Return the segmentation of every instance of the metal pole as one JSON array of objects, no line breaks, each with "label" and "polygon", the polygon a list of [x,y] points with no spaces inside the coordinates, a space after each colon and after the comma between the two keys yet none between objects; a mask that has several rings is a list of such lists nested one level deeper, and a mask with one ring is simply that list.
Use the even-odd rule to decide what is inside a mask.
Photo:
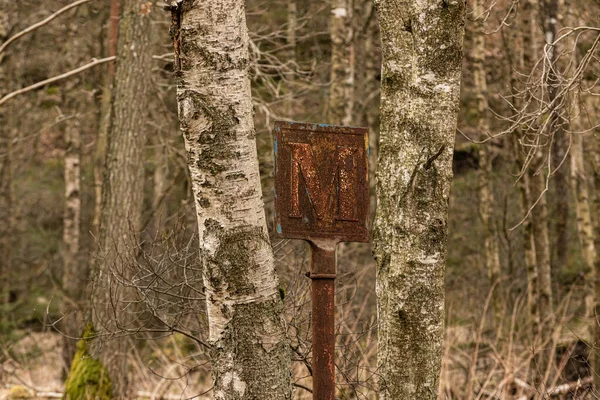
[{"label": "metal pole", "polygon": [[312,366],[313,372],[313,400],[334,400],[335,396],[335,308],[335,280],[336,274],[335,241],[329,240],[315,242],[311,240],[311,270],[308,275],[312,282],[312,320],[313,360]]}]

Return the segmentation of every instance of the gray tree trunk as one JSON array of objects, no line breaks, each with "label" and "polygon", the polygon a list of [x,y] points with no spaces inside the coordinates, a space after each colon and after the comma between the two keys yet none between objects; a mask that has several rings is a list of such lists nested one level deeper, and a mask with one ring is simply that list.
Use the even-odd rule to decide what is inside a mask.
[{"label": "gray tree trunk", "polygon": [[148,95],[151,75],[152,57],[149,47],[151,28],[147,5],[136,0],[123,0],[122,4],[123,10],[119,24],[118,57],[113,92],[112,119],[108,137],[107,155],[104,176],[98,245],[93,294],[93,321],[95,330],[103,337],[100,360],[108,369],[113,386],[113,393],[117,398],[128,397],[127,341],[122,338],[115,339],[110,336],[122,331],[120,324],[128,320],[123,302],[124,289],[118,285],[114,273],[122,275],[134,268],[136,240],[135,234],[141,227],[144,187],[144,148],[146,141],[145,123],[149,99]]},{"label": "gray tree trunk", "polygon": [[[94,186],[95,192],[94,203],[93,232],[97,233],[99,229],[101,211],[103,176],[103,169],[106,156],[107,138],[111,120],[112,88],[114,82],[115,68],[115,62],[110,62],[106,76],[102,92],[99,127],[96,139],[96,144],[94,154]],[[117,52],[118,32],[120,5],[120,0],[111,0],[111,5],[109,18],[110,30],[108,44],[108,56],[116,56]]]},{"label": "gray tree trunk", "polygon": [[[501,268],[497,230],[494,218],[494,205],[492,164],[493,158],[492,145],[491,141],[479,145],[479,167],[478,171],[479,185],[479,210],[484,229],[485,264],[490,280],[490,284],[493,288],[501,277]],[[474,91],[477,102],[476,113],[476,122],[480,140],[485,140],[490,133],[489,122],[487,76],[485,65],[486,56],[485,51],[485,8],[481,0],[473,0],[473,12],[476,19],[473,31],[473,59]],[[493,297],[493,309],[497,319],[503,306],[502,291],[501,287],[496,287]]]},{"label": "gray tree trunk", "polygon": [[[595,219],[593,227],[594,229],[594,245],[597,250],[600,249],[600,141],[598,137],[594,137],[590,147],[590,156],[593,167],[593,180],[595,189],[593,193],[593,208]],[[600,324],[596,322],[593,327],[595,327],[591,341],[592,345],[589,353],[592,355],[591,369],[593,372],[594,388],[600,388],[600,374],[596,372],[600,371]],[[594,284],[594,314],[597,319],[600,314],[600,257],[597,252],[594,264],[595,275]],[[597,114],[600,110],[597,104],[597,100],[594,96],[590,101],[592,106],[588,107],[589,112]]]},{"label": "gray tree trunk", "polygon": [[[551,152],[552,167],[554,174],[551,178],[555,188],[555,209],[553,215],[555,222],[553,223],[556,255],[553,264],[558,268],[566,268],[568,264],[568,246],[569,192],[568,170],[569,166],[567,150],[569,146],[569,140],[559,114],[561,110],[555,108],[550,116],[551,120],[547,134],[551,137],[553,142]],[[547,45],[552,44],[557,37],[559,13],[559,0],[541,0],[540,4],[544,17],[544,34]],[[556,70],[560,61],[560,49],[556,46],[551,46],[550,60],[553,67],[549,68],[545,77],[549,103],[554,100],[560,90],[559,79]]]},{"label": "gray tree trunk", "polygon": [[278,292],[278,279],[275,271],[273,254],[268,235],[262,199],[248,70],[249,65],[248,42],[244,0],[219,0],[199,1],[184,0],[172,9],[176,68],[179,77],[178,92],[179,120],[189,158],[188,162],[196,204],[201,256],[203,265],[209,327],[209,339],[214,348],[212,356],[215,400],[250,399],[292,399],[290,372],[291,357],[283,316],[283,305]]},{"label": "gray tree trunk", "polygon": [[383,58],[381,98],[381,129],[377,186],[378,205],[374,229],[374,253],[377,263],[377,287],[379,326],[378,366],[380,389],[379,398],[383,400],[411,399],[432,400],[437,398],[444,334],[444,277],[447,248],[447,220],[449,193],[452,179],[452,159],[459,102],[465,3],[461,0],[378,0]]},{"label": "gray tree trunk", "polygon": [[296,49],[297,51],[297,38],[298,16],[296,0],[287,0],[287,19],[286,40],[288,48],[288,60],[287,62],[289,69],[288,73],[286,74],[288,94],[286,92],[285,108],[285,112],[288,118],[293,119],[294,93],[295,85],[294,87],[295,73],[297,66]]},{"label": "gray tree trunk", "polygon": [[331,68],[331,79],[327,117],[328,122],[333,124],[350,125],[353,119],[354,103],[354,57],[353,34],[353,9],[351,0],[333,0],[331,4],[331,9],[330,24],[329,28],[332,45]]},{"label": "gray tree trunk", "polygon": [[[515,162],[518,171],[522,172],[522,176],[518,181],[519,197],[521,209],[521,217],[524,218],[521,228],[523,234],[524,262],[527,273],[527,307],[531,324],[529,336],[532,341],[539,331],[540,321],[538,303],[538,272],[532,218],[527,216],[533,202],[530,181],[532,177],[528,171],[524,171],[525,165],[525,152],[520,142],[528,134],[519,128],[510,138]],[[520,74],[531,68],[537,53],[537,43],[535,30],[537,14],[537,5],[534,0],[525,0],[522,5],[522,10],[514,23],[514,28],[509,31],[511,39],[508,50],[513,63],[510,68],[511,87],[517,92],[523,90],[523,85]],[[522,100],[517,96],[512,99],[514,107],[518,110],[522,107]]]},{"label": "gray tree trunk", "polygon": [[[0,220],[6,221],[0,229],[0,281],[5,282],[10,282],[10,272],[12,268],[11,245],[11,238],[14,233],[12,229],[13,218],[11,213],[12,207],[12,183],[11,144],[10,131],[8,127],[8,117],[6,111],[6,107],[0,107]],[[9,32],[8,0],[0,0],[0,37],[5,38]],[[3,284],[0,287],[0,322],[6,322],[8,319],[7,310],[9,299],[9,285]],[[0,97],[10,91],[9,82],[10,80],[4,62],[4,57],[0,53]]]}]

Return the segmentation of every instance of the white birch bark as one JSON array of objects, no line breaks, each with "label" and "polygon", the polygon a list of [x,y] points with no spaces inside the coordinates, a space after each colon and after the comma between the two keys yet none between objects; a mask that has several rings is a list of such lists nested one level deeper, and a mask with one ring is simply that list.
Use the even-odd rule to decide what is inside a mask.
[{"label": "white birch bark", "polygon": [[63,246],[62,250],[63,268],[62,286],[65,297],[62,302],[62,311],[67,314],[63,318],[63,325],[65,336],[63,340],[63,359],[68,366],[76,350],[76,342],[74,338],[80,337],[82,330],[80,302],[82,294],[82,288],[85,284],[87,269],[83,269],[79,264],[79,255],[81,211],[81,139],[79,121],[67,121],[65,132],[67,146],[65,152],[64,162],[65,196],[65,207],[63,219]]},{"label": "white birch bark", "polygon": [[380,375],[380,400],[410,399],[436,400],[443,347],[444,327],[444,277],[447,248],[447,218],[449,194],[452,177],[452,159],[459,102],[465,3],[460,0],[377,0],[383,56],[381,99],[381,130],[377,182],[378,205],[374,229],[374,253],[377,263],[377,288],[379,323],[378,371]]},{"label": "white birch bark", "polygon": [[350,125],[353,119],[354,103],[354,57],[353,34],[352,18],[353,12],[352,2],[349,0],[332,0],[331,7],[330,26],[329,28],[332,45],[331,68],[331,81],[329,93],[328,116],[327,115],[328,122],[333,124]]},{"label": "white birch bark", "polygon": [[289,60],[287,62],[290,69],[286,75],[288,92],[286,95],[287,97],[285,103],[285,111],[288,118],[293,119],[294,93],[294,89],[295,73],[297,65],[296,51],[297,45],[297,38],[298,16],[296,0],[287,0],[287,19],[286,40],[288,47]]},{"label": "white birch bark", "polygon": [[248,37],[243,0],[213,0],[200,2],[185,0],[172,7],[174,27],[175,62],[179,77],[178,96],[180,126],[184,137],[196,206],[210,332],[209,338],[213,348],[214,399],[291,399],[290,367],[291,356],[282,315],[283,307],[278,291],[278,282],[263,209],[248,71]]}]

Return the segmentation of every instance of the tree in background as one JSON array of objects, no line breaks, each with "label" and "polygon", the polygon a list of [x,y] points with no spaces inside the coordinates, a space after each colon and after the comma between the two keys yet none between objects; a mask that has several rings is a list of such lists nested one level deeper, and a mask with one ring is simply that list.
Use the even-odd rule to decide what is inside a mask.
[{"label": "tree in background", "polygon": [[175,66],[180,79],[177,92],[180,125],[185,141],[196,211],[207,304],[210,343],[213,347],[212,358],[215,399],[291,399],[290,361],[291,353],[285,331],[282,303],[263,208],[248,71],[249,64],[248,41],[244,0],[214,0],[203,2],[185,0],[172,7],[173,23],[172,31],[175,51]]},{"label": "tree in background", "polygon": [[377,263],[378,331],[379,399],[437,399],[444,333],[444,287],[449,193],[452,180],[452,158],[455,136],[460,88],[465,5],[463,1],[410,1],[378,0],[382,48],[381,126],[377,183],[378,202],[374,230],[374,254]]},{"label": "tree in background", "polygon": [[329,123],[341,125],[350,125],[353,118],[355,96],[354,95],[354,46],[353,11],[352,2],[348,0],[333,0],[331,7],[331,13],[329,27],[332,48],[331,63],[331,73],[328,106],[328,114],[327,119]]},{"label": "tree in background", "polygon": [[[502,288],[497,286],[501,277],[501,268],[499,248],[499,237],[494,216],[495,202],[493,196],[493,177],[492,166],[494,154],[493,149],[490,143],[483,143],[478,147],[479,165],[479,212],[484,228],[484,249],[485,253],[484,257],[490,280],[491,287],[495,287],[493,306],[495,317],[499,318],[503,305]],[[486,52],[485,41],[485,26],[486,12],[482,0],[473,0],[472,8],[475,21],[473,32],[473,48],[472,55],[473,59],[474,87],[476,102],[476,125],[481,142],[487,142],[490,136],[489,110],[487,80],[487,73],[485,69]]]},{"label": "tree in background", "polygon": [[[101,210],[102,196],[103,170],[106,156],[107,136],[111,121],[112,93],[112,87],[114,82],[115,68],[115,62],[111,62],[109,66],[108,72],[105,76],[104,86],[102,92],[102,96],[100,110],[99,127],[97,135],[94,156],[94,186],[95,190],[94,205],[93,230],[96,234],[99,229]],[[117,56],[118,33],[120,6],[120,0],[111,0],[110,4],[109,25],[108,56]]]},{"label": "tree in background", "polygon": [[[569,123],[560,117],[560,103],[556,103],[550,114],[550,122],[548,126],[548,134],[552,138],[551,147],[552,180],[555,190],[554,201],[555,205],[554,216],[555,259],[553,265],[563,267],[568,264],[568,246],[569,196],[570,189],[568,180],[569,172],[568,150],[570,140],[564,126]],[[565,8],[560,16],[559,0],[540,0],[540,9],[543,20],[544,35],[547,48],[549,65],[554,67],[548,68],[545,78],[549,102],[554,102],[560,91],[561,81],[557,72],[560,67],[559,63],[563,62],[565,57],[561,57],[563,42],[556,42],[559,22],[569,10]]]},{"label": "tree in background", "polygon": [[[6,108],[0,108],[0,219],[5,222],[0,230],[0,256],[2,260],[0,263],[0,279],[3,282],[9,282],[12,262],[11,249],[11,238],[13,233],[14,223],[12,212],[12,199],[13,195],[12,184],[11,145],[12,147],[11,133],[8,121],[8,117]],[[2,38],[2,43],[7,38],[10,30],[9,21],[9,17],[6,12],[8,9],[8,0],[2,0],[0,3],[0,38]],[[4,284],[0,288],[0,324],[6,323],[8,319],[8,308],[10,292],[8,285]],[[5,63],[4,54],[0,53],[0,97],[10,91],[10,79]]]},{"label": "tree in background", "polygon": [[93,325],[98,334],[97,345],[102,363],[108,370],[112,383],[114,396],[127,398],[129,389],[127,359],[129,344],[127,340],[119,337],[123,329],[135,327],[136,321],[132,316],[131,305],[125,301],[125,290],[115,276],[127,274],[132,262],[130,253],[135,253],[137,245],[136,235],[142,227],[142,216],[144,193],[144,147],[146,143],[146,118],[148,114],[149,92],[152,57],[149,48],[151,29],[150,19],[151,3],[134,0],[122,1],[123,10],[119,24],[118,59],[113,90],[112,110],[102,193],[102,202],[98,246],[95,263],[92,299],[92,315]]}]

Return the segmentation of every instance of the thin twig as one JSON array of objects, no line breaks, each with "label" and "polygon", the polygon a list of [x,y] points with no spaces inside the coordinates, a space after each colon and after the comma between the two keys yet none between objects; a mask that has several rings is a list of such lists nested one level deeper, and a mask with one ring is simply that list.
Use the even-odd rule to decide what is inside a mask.
[{"label": "thin twig", "polygon": [[117,56],[113,56],[100,59],[95,59],[91,62],[87,64],[75,69],[62,74],[36,83],[21,89],[9,93],[0,99],[0,105],[4,104],[8,100],[16,96],[30,91],[46,85],[66,78],[77,74],[78,73],[98,65],[115,60]]},{"label": "thin twig", "polygon": [[23,36],[35,30],[48,23],[63,13],[73,8],[85,3],[92,1],[93,0],[79,0],[60,9],[45,19],[23,30],[11,37],[3,43],[0,47],[0,54],[4,52],[7,47],[13,42]]}]

